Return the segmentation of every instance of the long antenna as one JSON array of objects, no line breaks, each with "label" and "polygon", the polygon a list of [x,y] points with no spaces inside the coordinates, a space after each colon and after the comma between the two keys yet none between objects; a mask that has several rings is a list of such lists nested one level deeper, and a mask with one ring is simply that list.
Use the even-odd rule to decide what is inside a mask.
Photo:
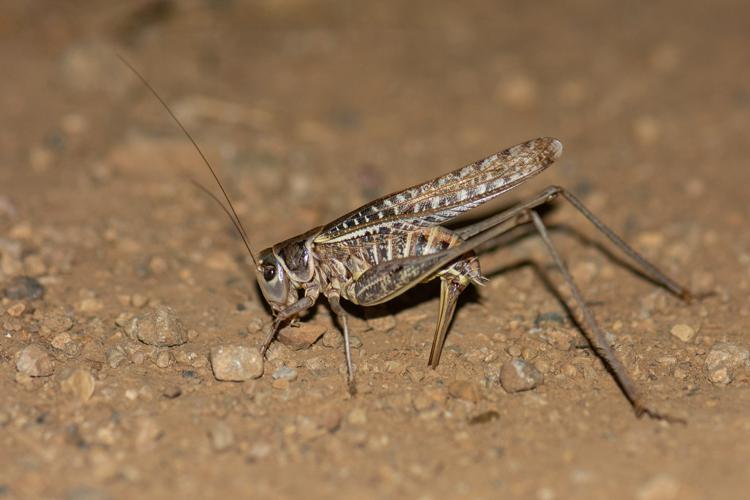
[{"label": "long antenna", "polygon": [[215,171],[197,143],[192,136],[184,126],[164,100],[140,72],[121,55],[117,54],[118,58],[136,75],[164,108],[192,144],[209,170],[227,202],[231,210],[231,213],[216,196],[203,186],[194,181],[192,182],[195,184],[221,206],[224,211],[230,219],[240,235],[246,248],[252,259],[255,266],[258,267],[258,263],[255,256],[250,247],[248,235],[229,197]]},{"label": "long antenna", "polygon": [[230,212],[218,197],[204,186],[193,179],[190,179],[194,186],[201,190],[203,192],[219,205],[226,215],[229,217],[237,231],[239,232],[242,237],[244,243],[254,262],[255,260],[248,244],[248,242],[243,233],[245,231],[237,222]]}]

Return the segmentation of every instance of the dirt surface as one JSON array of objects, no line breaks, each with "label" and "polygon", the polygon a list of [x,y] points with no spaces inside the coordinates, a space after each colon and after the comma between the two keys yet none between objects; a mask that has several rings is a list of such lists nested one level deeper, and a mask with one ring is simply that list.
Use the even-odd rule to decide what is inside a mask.
[{"label": "dirt surface", "polygon": [[[0,498],[65,498],[69,499],[250,497],[477,498],[632,498],[651,500],[746,497],[750,456],[749,326],[750,238],[748,219],[750,92],[750,12],[745,3],[625,2],[358,2],[254,1],[26,2],[5,0],[0,12],[0,207]],[[599,216],[669,274],[705,297],[688,305],[632,272],[599,234],[569,206],[557,202],[544,215],[555,242],[635,381],[654,407],[686,420],[685,426],[636,417],[611,376],[585,343],[555,293],[562,281],[536,235],[524,234],[480,257],[490,283],[463,298],[437,371],[426,366],[438,305],[438,288],[426,285],[375,311],[346,306],[351,311],[358,395],[347,394],[340,336],[323,302],[285,340],[324,335],[312,347],[296,350],[275,342],[261,378],[242,382],[218,381],[212,370],[211,349],[252,359],[270,321],[241,242],[219,207],[188,181],[214,186],[194,149],[147,90],[117,58],[119,52],[140,69],[176,111],[219,171],[257,250],[326,222],[375,197],[435,176],[524,140],[545,135],[560,137],[566,148],[560,162],[522,187],[470,215],[480,218],[555,183],[570,187]],[[520,360],[544,375],[530,391],[511,392],[498,381],[503,366]]]}]

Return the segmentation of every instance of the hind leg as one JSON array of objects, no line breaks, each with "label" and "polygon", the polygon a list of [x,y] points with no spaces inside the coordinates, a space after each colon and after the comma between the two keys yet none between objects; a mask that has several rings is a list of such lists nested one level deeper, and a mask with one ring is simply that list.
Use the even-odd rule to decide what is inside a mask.
[{"label": "hind leg", "polygon": [[448,328],[454,315],[458,298],[462,291],[472,282],[481,283],[482,279],[477,258],[472,255],[454,264],[437,275],[441,280],[441,289],[438,319],[428,363],[429,367],[436,368],[439,363]]},{"label": "hind leg", "polygon": [[440,305],[437,325],[433,341],[428,363],[430,367],[436,368],[439,362],[448,328],[454,314],[457,301],[459,295],[465,289],[466,285],[462,285],[458,282],[447,278],[441,278],[441,284]]}]

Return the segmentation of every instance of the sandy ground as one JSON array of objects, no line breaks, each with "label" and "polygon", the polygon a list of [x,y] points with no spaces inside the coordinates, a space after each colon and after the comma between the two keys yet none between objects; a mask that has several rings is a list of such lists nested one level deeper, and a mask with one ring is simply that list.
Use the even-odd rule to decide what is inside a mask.
[{"label": "sandy ground", "polygon": [[[473,498],[632,498],[652,500],[746,497],[750,457],[749,327],[750,235],[747,230],[750,103],[750,12],[744,2],[549,2],[309,2],[301,0],[232,1],[30,2],[4,0],[0,10],[0,229],[0,498],[64,498],[68,499],[252,497]],[[688,305],[624,267],[617,254],[573,209],[558,202],[544,214],[555,241],[638,386],[654,406],[686,420],[686,425],[637,418],[608,372],[584,342],[554,291],[562,283],[539,239],[530,234],[481,255],[490,283],[462,299],[439,369],[426,368],[437,307],[437,287],[425,286],[373,312],[351,307],[359,393],[346,393],[340,336],[324,303],[304,319],[303,334],[326,334],[312,347],[296,350],[275,342],[261,378],[240,383],[216,380],[208,355],[214,347],[258,346],[272,317],[264,306],[239,239],[217,206],[188,181],[212,184],[195,151],[139,81],[117,59],[118,52],[134,63],[171,104],[220,172],[257,250],[332,219],[384,193],[436,176],[523,140],[550,134],[563,140],[566,154],[543,175],[471,215],[480,218],[555,183],[568,186],[625,238],[677,280],[708,296]],[[507,392],[499,382],[500,368],[514,358],[538,369],[545,379],[530,391]],[[173,315],[173,343],[134,333],[133,320],[145,322],[156,311]]]}]

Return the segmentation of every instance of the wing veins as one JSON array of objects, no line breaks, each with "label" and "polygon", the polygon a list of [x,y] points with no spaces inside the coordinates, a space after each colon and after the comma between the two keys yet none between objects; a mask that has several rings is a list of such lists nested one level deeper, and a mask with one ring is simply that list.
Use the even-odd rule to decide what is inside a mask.
[{"label": "wing veins", "polygon": [[388,233],[405,232],[441,224],[509,190],[542,171],[560,155],[562,148],[560,142],[552,138],[540,138],[517,145],[428,181],[385,196],[371,202],[333,221],[322,230],[315,242],[320,244],[333,243],[343,243],[349,245],[355,240],[375,234],[379,226],[388,227]]}]

